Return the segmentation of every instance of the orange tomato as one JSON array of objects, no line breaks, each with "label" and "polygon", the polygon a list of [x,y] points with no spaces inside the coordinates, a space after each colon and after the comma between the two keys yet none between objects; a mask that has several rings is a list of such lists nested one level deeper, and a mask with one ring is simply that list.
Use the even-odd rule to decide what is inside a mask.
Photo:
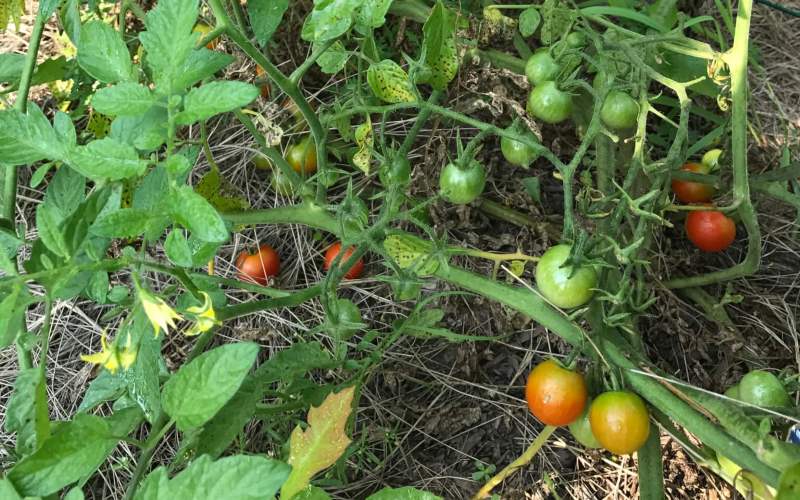
[{"label": "orange tomato", "polygon": [[529,375],[526,386],[525,395],[528,406],[532,414],[542,422],[548,425],[559,426],[570,424],[578,418],[584,410],[588,396],[587,390],[583,375],[563,367],[554,360],[547,360],[536,366]]}]

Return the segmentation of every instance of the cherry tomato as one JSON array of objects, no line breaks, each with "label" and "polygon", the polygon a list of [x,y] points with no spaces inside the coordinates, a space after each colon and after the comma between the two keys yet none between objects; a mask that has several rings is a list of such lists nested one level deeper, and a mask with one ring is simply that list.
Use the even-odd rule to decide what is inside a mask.
[{"label": "cherry tomato", "polygon": [[[204,23],[200,22],[194,26],[192,31],[200,33],[200,37],[201,39],[207,34],[211,31],[211,27]],[[218,46],[219,40],[215,39],[207,43],[206,48],[213,50]]]},{"label": "cherry tomato", "polygon": [[549,124],[557,124],[569,118],[572,112],[572,98],[570,94],[559,89],[554,81],[546,81],[533,89],[529,97],[526,110],[531,115]]},{"label": "cherry tomato", "polygon": [[310,175],[317,171],[317,160],[315,144],[307,137],[296,144],[289,147],[286,153],[286,160],[295,171],[302,175]]},{"label": "cherry tomato", "polygon": [[570,432],[576,440],[579,443],[585,447],[591,449],[601,448],[602,446],[594,435],[591,430],[591,425],[589,421],[589,409],[591,405],[591,401],[589,400],[580,416],[568,426]]},{"label": "cherry tomato", "polygon": [[762,407],[786,407],[791,406],[791,400],[784,386],[778,378],[772,373],[760,370],[755,370],[746,374],[740,381],[738,385],[738,395],[740,400],[744,402]]},{"label": "cherry tomato", "polygon": [[458,165],[455,163],[448,163],[442,170],[439,181],[440,187],[440,192],[443,198],[452,203],[457,204],[466,204],[471,202],[477,198],[484,190],[486,178],[486,173],[482,165],[476,161],[472,160],[466,165]]},{"label": "cherry tomato", "polygon": [[[324,268],[326,271],[330,270],[333,262],[341,251],[341,242],[336,242],[327,249],[324,258]],[[363,260],[359,259],[350,269],[344,277],[348,279],[355,279],[361,276],[364,266]],[[351,247],[346,249],[340,260],[340,265],[347,261],[355,250]]]},{"label": "cherry tomato", "polygon": [[581,32],[571,32],[566,38],[567,45],[572,48],[583,48],[586,44],[586,35]]},{"label": "cherry tomato", "polygon": [[616,90],[612,90],[606,97],[601,109],[601,118],[605,125],[614,130],[626,130],[634,127],[637,123],[639,112],[639,105],[631,96],[624,92]]},{"label": "cherry tomato", "polygon": [[280,260],[276,251],[270,245],[264,244],[259,247],[258,252],[252,253],[245,251],[241,252],[237,258],[236,263],[239,279],[257,283],[261,285],[266,285],[269,277],[277,275],[280,271]]},{"label": "cherry tomato", "polygon": [[550,54],[548,48],[544,48],[537,51],[529,57],[525,67],[525,73],[530,83],[534,85],[539,85],[545,82],[554,80],[561,68]]},{"label": "cherry tomato", "polygon": [[[537,159],[539,155],[538,152],[531,147],[521,142],[505,137],[501,137],[500,144],[502,154],[507,161],[513,165],[524,167],[529,167],[531,163]],[[531,132],[524,134],[531,139],[536,140]],[[521,130],[511,127],[509,131],[518,132]]]},{"label": "cherry tomato", "polygon": [[[260,85],[260,91],[261,95],[264,99],[268,99],[270,95],[270,88],[268,83],[264,83]],[[255,74],[256,72],[256,78],[262,78],[265,74],[265,70],[259,65],[257,64]]]},{"label": "cherry tomato", "polygon": [[693,211],[688,214],[686,221],[686,229],[689,240],[700,249],[706,252],[717,252],[722,251],[729,247],[735,239],[736,231],[735,223],[721,212],[712,210]]},{"label": "cherry tomato", "polygon": [[558,307],[565,309],[575,308],[588,302],[594,293],[593,289],[597,286],[597,274],[594,268],[587,266],[574,270],[572,266],[563,266],[570,254],[571,246],[564,244],[551,247],[544,253],[537,264],[535,278],[539,292],[549,301]]},{"label": "cherry tomato", "polygon": [[583,375],[563,367],[554,360],[547,360],[536,366],[528,376],[525,393],[526,400],[531,413],[544,424],[558,426],[570,424],[578,418],[585,408],[588,394]]},{"label": "cherry tomato", "polygon": [[[709,202],[714,194],[715,190],[711,185],[695,182],[674,179],[672,182],[672,189],[678,200],[684,203],[702,203]],[[694,163],[689,162],[683,165],[681,170],[689,172],[705,174],[709,172],[709,168],[702,164]]]},{"label": "cherry tomato", "polygon": [[256,168],[262,170],[272,170],[272,165],[269,159],[264,155],[258,152],[253,158],[253,163]]},{"label": "cherry tomato", "polygon": [[739,392],[739,386],[740,385],[736,384],[727,389],[724,393],[724,395],[732,399],[736,399],[736,400],[740,399]]},{"label": "cherry tomato", "polygon": [[597,439],[605,449],[619,455],[631,454],[643,446],[649,435],[650,427],[648,410],[639,396],[631,392],[625,391],[611,391],[600,394],[592,403],[589,412],[589,419],[592,432]]},{"label": "cherry tomato", "polygon": [[386,160],[381,166],[379,170],[379,178],[384,187],[388,188],[393,185],[399,184],[403,185],[408,183],[410,179],[411,167],[409,160],[405,157],[395,156]]}]

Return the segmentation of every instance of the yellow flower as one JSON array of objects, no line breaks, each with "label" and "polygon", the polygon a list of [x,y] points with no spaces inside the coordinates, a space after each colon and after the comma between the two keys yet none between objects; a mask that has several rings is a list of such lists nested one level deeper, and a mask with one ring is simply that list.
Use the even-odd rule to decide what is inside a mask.
[{"label": "yellow flower", "polygon": [[183,319],[180,315],[173,310],[163,299],[154,295],[142,288],[138,288],[139,295],[144,311],[152,325],[156,338],[162,329],[169,334],[169,328],[176,328],[175,320],[179,321]]},{"label": "yellow flower", "polygon": [[137,351],[133,348],[130,334],[128,334],[126,344],[121,349],[117,344],[116,340],[109,345],[107,341],[106,331],[101,334],[101,351],[97,353],[80,356],[82,360],[89,363],[101,365],[113,374],[121,367],[126,370],[136,361]]},{"label": "yellow flower", "polygon": [[189,329],[184,332],[184,335],[189,336],[196,336],[209,330],[220,323],[217,319],[211,300],[208,294],[204,292],[201,292],[204,298],[204,303],[200,306],[193,306],[186,309],[187,312],[195,316],[196,321]]}]

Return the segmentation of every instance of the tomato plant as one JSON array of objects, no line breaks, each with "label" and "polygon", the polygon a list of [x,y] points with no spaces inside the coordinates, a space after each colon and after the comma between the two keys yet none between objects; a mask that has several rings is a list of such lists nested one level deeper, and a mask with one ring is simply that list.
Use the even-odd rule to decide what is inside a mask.
[{"label": "tomato plant", "polygon": [[536,366],[529,375],[526,384],[525,395],[528,406],[532,414],[542,422],[548,425],[558,426],[570,424],[578,418],[584,410],[588,395],[586,385],[582,374],[562,367],[555,360],[547,360]]},{"label": "tomato plant", "polygon": [[570,255],[571,246],[564,244],[551,247],[544,253],[537,264],[536,271],[536,282],[539,292],[549,301],[559,307],[567,309],[581,306],[588,302],[594,294],[594,289],[597,284],[597,273],[592,267],[584,266],[576,269],[572,266],[565,264]]},{"label": "tomato plant", "polygon": [[464,164],[456,162],[449,163],[442,169],[439,180],[440,193],[445,200],[455,204],[466,204],[475,200],[484,190],[486,179],[486,173],[484,167],[476,161],[472,160]]},{"label": "tomato plant", "polygon": [[612,90],[608,95],[603,103],[601,110],[601,118],[608,127],[615,130],[628,130],[636,125],[639,113],[639,105],[629,94],[616,90]]},{"label": "tomato plant", "polygon": [[286,153],[286,160],[295,172],[302,175],[311,175],[315,173],[317,169],[317,157],[316,148],[310,137],[306,137],[293,145],[289,146]]},{"label": "tomato plant", "polygon": [[562,122],[571,116],[573,107],[572,98],[570,94],[558,88],[557,84],[552,81],[546,81],[541,84],[536,86],[531,92],[526,107],[528,113],[537,118],[549,124],[556,124]]},{"label": "tomato plant", "polygon": [[[324,268],[326,271],[330,270],[334,262],[341,252],[341,242],[335,242],[327,248],[324,257]],[[345,278],[350,279],[356,279],[360,277],[363,272],[364,264],[362,259],[358,259],[345,275]],[[340,267],[344,262],[348,261],[350,257],[354,252],[354,248],[348,247],[344,252],[339,260]]]},{"label": "tomato plant", "polygon": [[626,391],[611,391],[600,394],[592,403],[589,412],[589,419],[592,432],[602,447],[611,452],[620,455],[632,454],[644,445],[650,431],[649,413],[642,399],[634,393]]},{"label": "tomato plant", "polygon": [[700,249],[706,252],[719,252],[724,250],[730,246],[735,239],[736,233],[736,226],[732,219],[726,216],[721,212],[713,210],[700,210],[696,211],[692,211],[687,215],[686,224],[686,230],[689,240]]},{"label": "tomato plant", "polygon": [[241,252],[236,260],[236,266],[240,280],[254,282],[262,285],[266,285],[270,277],[277,276],[280,271],[280,259],[278,254],[270,245],[262,244],[256,252],[251,253],[246,250]]},{"label": "tomato plant", "polygon": [[[671,185],[677,199],[684,203],[703,203],[710,202],[715,192],[713,186],[697,182],[686,181],[674,179]],[[710,169],[705,165],[691,162],[683,165],[681,170],[694,173],[707,174]]]},{"label": "tomato plant", "polygon": [[545,82],[554,80],[560,71],[560,67],[550,54],[546,47],[535,52],[528,60],[525,67],[525,73],[529,82],[534,85],[539,85]]}]

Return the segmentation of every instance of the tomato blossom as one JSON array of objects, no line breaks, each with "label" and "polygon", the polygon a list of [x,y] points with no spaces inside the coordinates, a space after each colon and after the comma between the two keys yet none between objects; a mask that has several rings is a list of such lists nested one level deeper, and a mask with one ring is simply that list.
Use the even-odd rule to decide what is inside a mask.
[{"label": "tomato blossom", "polygon": [[162,330],[169,334],[170,327],[174,329],[176,328],[175,320],[181,321],[183,318],[162,299],[158,297],[141,287],[137,287],[138,289],[139,297],[145,313],[153,327],[156,338]]},{"label": "tomato blossom", "polygon": [[115,374],[120,366],[126,371],[135,361],[137,354],[136,350],[132,345],[132,340],[130,334],[127,335],[127,339],[125,345],[121,347],[117,345],[117,338],[110,345],[107,341],[107,336],[105,330],[101,336],[101,351],[93,354],[81,355],[80,358],[85,362],[102,366],[107,369],[110,373]]},{"label": "tomato blossom", "polygon": [[204,299],[204,303],[200,306],[193,306],[186,309],[186,312],[192,314],[195,318],[195,323],[188,329],[184,331],[184,335],[189,336],[196,336],[209,330],[220,323],[218,320],[209,295],[204,292],[200,292]]}]

